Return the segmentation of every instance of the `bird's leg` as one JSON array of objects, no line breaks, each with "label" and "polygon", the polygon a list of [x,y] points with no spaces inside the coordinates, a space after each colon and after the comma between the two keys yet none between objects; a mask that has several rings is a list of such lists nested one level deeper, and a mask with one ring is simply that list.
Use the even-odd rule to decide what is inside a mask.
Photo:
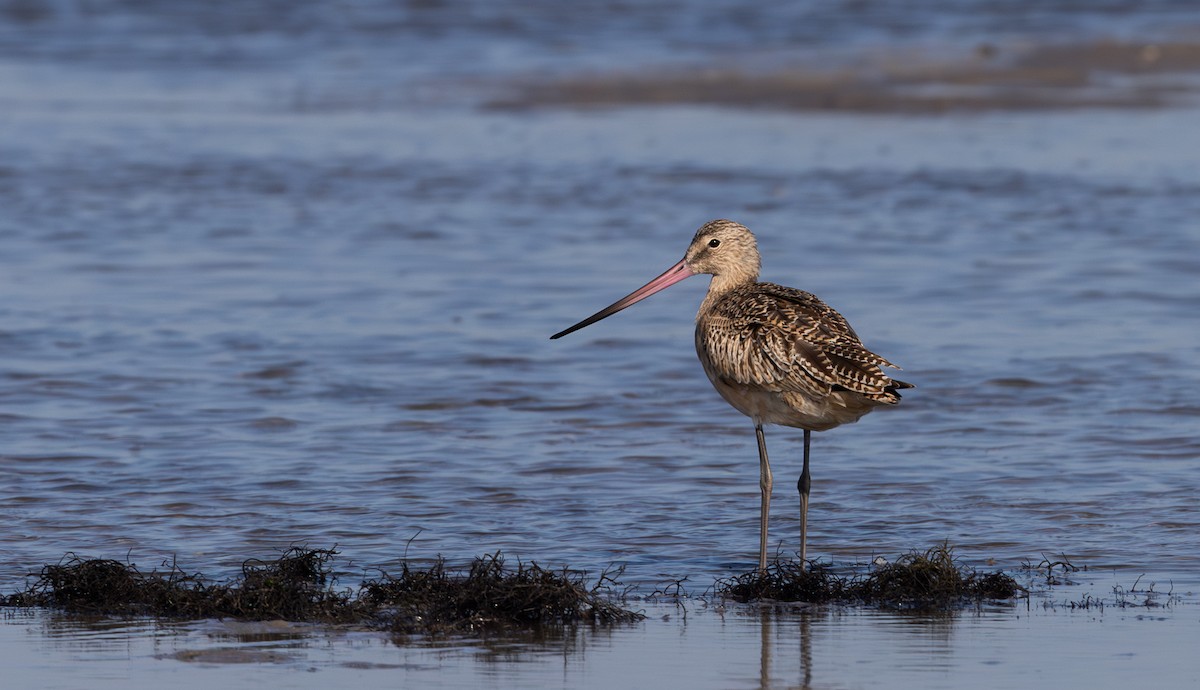
[{"label": "bird's leg", "polygon": [[760,460],[760,486],[761,494],[759,571],[765,574],[767,565],[767,549],[769,510],[773,481],[768,458],[764,435],[761,423],[756,420],[755,428]]},{"label": "bird's leg", "polygon": [[797,483],[797,488],[800,495],[801,515],[801,537],[800,566],[802,573],[806,567],[807,516],[808,511],[811,482],[809,467],[810,430],[804,429],[803,456],[803,468]]}]

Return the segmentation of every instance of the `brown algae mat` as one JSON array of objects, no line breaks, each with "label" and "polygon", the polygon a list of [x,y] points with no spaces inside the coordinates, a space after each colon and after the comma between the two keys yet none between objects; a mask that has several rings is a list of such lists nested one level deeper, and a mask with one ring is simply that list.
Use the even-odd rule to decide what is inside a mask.
[{"label": "brown algae mat", "polygon": [[[383,573],[377,578],[364,580],[357,590],[338,589],[331,565],[337,550],[293,547],[275,559],[244,561],[241,574],[229,581],[215,582],[182,569],[175,561],[145,573],[134,564],[108,559],[84,559],[69,553],[58,564],[46,565],[25,590],[0,598],[0,606],[51,608],[78,614],[163,617],[189,619],[224,618],[364,625],[401,634],[457,634],[589,624],[608,625],[639,621],[643,614],[623,608],[629,589],[620,589],[620,569],[602,572],[590,585],[582,573],[568,569],[548,570],[533,563],[508,566],[500,553],[476,558],[465,571],[450,570],[441,558],[423,570],[404,563],[398,577]],[[1004,600],[1028,594],[1014,579],[998,571],[981,575],[958,562],[948,544],[920,553],[914,552],[886,565],[873,566],[866,575],[839,576],[827,565],[815,564],[802,571],[797,561],[776,560],[765,572],[754,571],[719,581],[710,590],[716,598],[747,602],[801,602],[875,606],[908,610],[953,610],[986,600]]]},{"label": "brown algae mat", "polygon": [[330,564],[337,554],[335,550],[294,547],[274,560],[251,560],[244,562],[241,575],[228,582],[212,583],[199,574],[189,574],[174,563],[145,573],[134,564],[105,559],[82,559],[70,553],[58,564],[44,566],[36,580],[24,590],[0,599],[0,606],[53,608],[73,613],[133,616],[148,615],[179,618],[231,618],[247,620],[282,620],[336,624],[364,624],[403,634],[450,634],[583,623],[612,624],[640,620],[642,615],[614,604],[615,573],[605,572],[589,587],[582,574],[568,570],[547,570],[533,563],[508,567],[500,554],[476,558],[466,573],[449,571],[441,558],[424,571],[404,565],[398,578],[386,574],[364,581],[358,591],[337,589]]},{"label": "brown algae mat", "polygon": [[717,594],[742,602],[767,601],[857,604],[904,610],[951,610],[984,601],[1012,599],[1029,593],[1014,578],[999,571],[981,574],[959,562],[949,544],[942,544],[923,552],[911,552],[890,563],[874,566],[865,574],[844,576],[835,575],[829,565],[813,564],[803,570],[797,561],[775,561],[763,572],[756,570],[717,582],[714,589]]}]

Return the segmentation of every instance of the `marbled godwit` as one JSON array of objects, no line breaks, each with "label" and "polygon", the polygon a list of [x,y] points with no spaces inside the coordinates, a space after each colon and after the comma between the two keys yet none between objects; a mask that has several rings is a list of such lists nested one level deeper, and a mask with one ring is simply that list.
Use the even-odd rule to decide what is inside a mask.
[{"label": "marbled godwit", "polygon": [[810,434],[856,421],[876,407],[899,403],[899,390],[913,386],[886,376],[881,366],[899,368],[865,348],[845,318],[810,292],[759,281],[760,257],[754,235],[741,224],[722,219],[708,222],[697,231],[682,260],[635,292],[550,338],[555,339],[584,328],[695,274],[712,274],[711,283],[696,318],[695,343],[700,361],[713,386],[728,403],[754,421],[759,454],[761,499],[759,569],[766,569],[769,509],[773,482],[762,425],[766,422],[804,429],[803,469],[797,484],[801,505],[801,568],[806,562],[807,516],[811,482],[809,467]]}]

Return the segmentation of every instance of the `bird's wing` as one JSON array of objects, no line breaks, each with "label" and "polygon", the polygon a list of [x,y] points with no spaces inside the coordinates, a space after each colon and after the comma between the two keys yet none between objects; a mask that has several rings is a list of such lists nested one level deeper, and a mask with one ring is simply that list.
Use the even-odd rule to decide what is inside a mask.
[{"label": "bird's wing", "polygon": [[730,291],[716,302],[701,318],[697,328],[697,340],[707,351],[710,366],[715,374],[727,380],[778,391],[826,394],[835,389],[845,389],[870,396],[885,395],[900,384],[883,373],[880,367],[895,365],[865,348],[845,318],[811,293],[768,283],[757,283]]}]

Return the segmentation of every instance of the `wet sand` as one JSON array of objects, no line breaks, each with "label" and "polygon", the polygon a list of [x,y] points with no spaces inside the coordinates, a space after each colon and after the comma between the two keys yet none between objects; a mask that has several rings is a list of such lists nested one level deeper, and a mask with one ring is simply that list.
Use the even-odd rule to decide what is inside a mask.
[{"label": "wet sand", "polygon": [[514,85],[513,93],[490,101],[492,108],[521,109],[544,107],[612,107],[682,104],[803,111],[842,111],[863,113],[932,114],[952,111],[1037,110],[1076,108],[1159,108],[1193,101],[1200,92],[1200,42],[1137,42],[1101,40],[1076,43],[1044,44],[979,43],[972,51],[933,56],[911,51],[874,54],[831,68],[808,64],[762,73],[716,68],[614,74],[592,73],[545,81],[531,79]]}]

